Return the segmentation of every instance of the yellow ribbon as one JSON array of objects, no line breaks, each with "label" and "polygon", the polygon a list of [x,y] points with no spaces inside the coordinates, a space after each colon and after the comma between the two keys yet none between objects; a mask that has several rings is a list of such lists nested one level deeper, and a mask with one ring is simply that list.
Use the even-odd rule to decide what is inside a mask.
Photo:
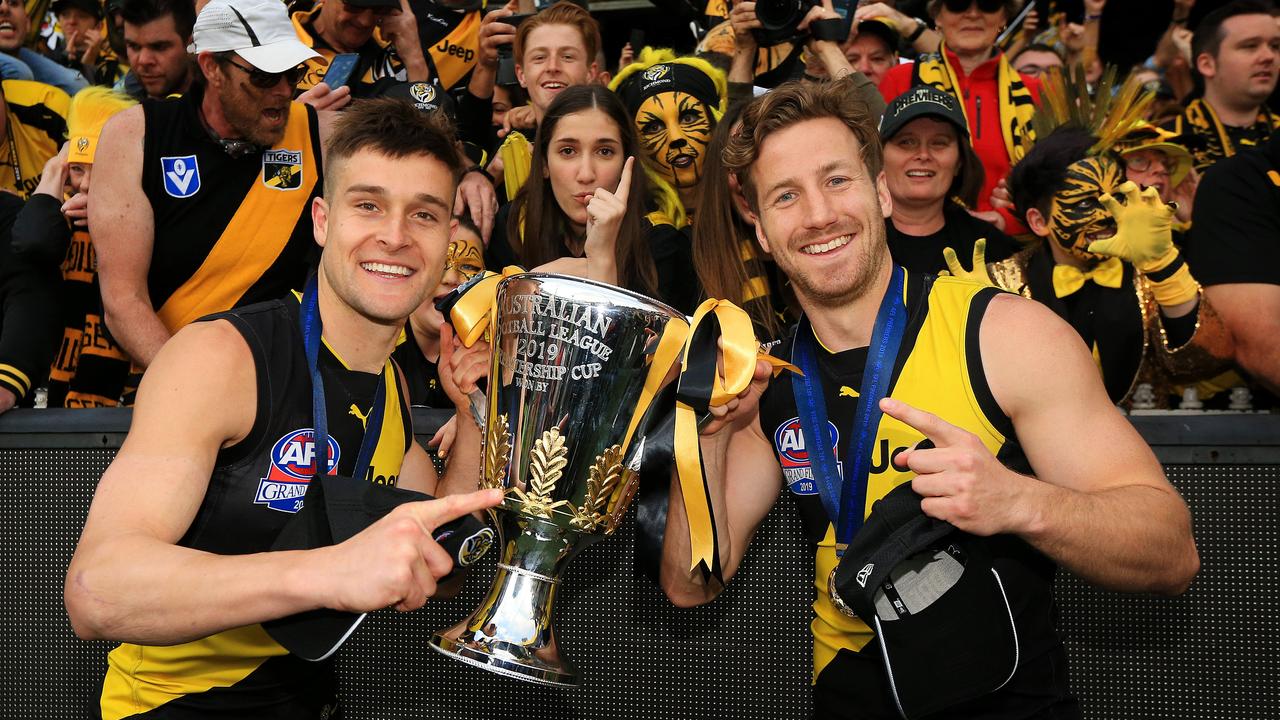
[{"label": "yellow ribbon", "polygon": [[497,287],[499,282],[506,278],[526,272],[522,268],[515,266],[507,266],[499,273],[485,271],[483,279],[465,293],[451,309],[450,319],[455,332],[465,347],[470,347],[485,334],[488,329],[491,318],[496,316]]},{"label": "yellow ribbon", "polygon": [[1086,280],[1091,280],[1101,286],[1112,288],[1119,288],[1122,282],[1123,274],[1123,264],[1119,258],[1109,258],[1090,271],[1083,271],[1073,266],[1062,264],[1055,265],[1052,278],[1055,295],[1059,298],[1065,297],[1078,291],[1084,284]]}]

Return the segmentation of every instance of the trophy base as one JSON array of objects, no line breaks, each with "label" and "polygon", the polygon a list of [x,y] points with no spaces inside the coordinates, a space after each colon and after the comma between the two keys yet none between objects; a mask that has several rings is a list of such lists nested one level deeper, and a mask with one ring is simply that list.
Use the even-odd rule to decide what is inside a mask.
[{"label": "trophy base", "polygon": [[429,645],[439,653],[484,670],[527,682],[564,687],[577,687],[579,683],[578,672],[558,655],[553,637],[547,646],[536,651],[509,643],[489,641],[462,641],[462,636],[467,633],[467,621],[450,629],[434,634]]}]

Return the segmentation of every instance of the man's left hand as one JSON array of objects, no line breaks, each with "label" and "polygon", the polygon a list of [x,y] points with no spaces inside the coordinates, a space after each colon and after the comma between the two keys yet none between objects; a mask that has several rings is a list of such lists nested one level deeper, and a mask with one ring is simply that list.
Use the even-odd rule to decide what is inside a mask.
[{"label": "man's left hand", "polygon": [[351,102],[350,87],[346,85],[333,91],[327,83],[320,82],[298,96],[295,101],[310,105],[318,111],[333,111],[340,110]]},{"label": "man's left hand", "polygon": [[1004,467],[975,435],[934,415],[888,397],[879,403],[884,412],[923,434],[933,443],[934,448],[914,448],[901,452],[894,461],[895,466],[908,468],[917,474],[912,481],[912,488],[924,498],[920,507],[926,515],[949,522],[964,531],[982,536],[1014,532],[1021,526],[1018,519],[1025,502],[1028,479]]}]

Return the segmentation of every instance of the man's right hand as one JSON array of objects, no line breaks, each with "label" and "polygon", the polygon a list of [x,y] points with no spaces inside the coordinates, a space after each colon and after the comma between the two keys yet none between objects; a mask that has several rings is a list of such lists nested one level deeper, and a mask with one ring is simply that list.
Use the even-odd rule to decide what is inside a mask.
[{"label": "man's right hand", "polygon": [[333,91],[327,83],[320,82],[298,96],[295,101],[313,106],[317,111],[340,110],[351,102],[350,87],[346,85]]},{"label": "man's right hand", "polygon": [[755,12],[756,1],[752,0],[743,0],[735,3],[729,15],[729,19],[735,35],[735,50],[737,54],[754,53],[757,47],[757,43],[754,35],[751,30],[763,27]]},{"label": "man's right hand", "polygon": [[436,530],[452,520],[500,504],[503,493],[495,488],[424,501],[403,504],[359,534],[340,544],[311,551],[323,563],[314,568],[321,580],[326,606],[350,612],[366,612],[393,606],[401,612],[419,609],[437,590],[437,582],[453,570],[452,557],[432,539]]},{"label": "man's right hand", "polygon": [[516,34],[516,28],[504,22],[498,22],[517,13],[518,4],[513,0],[505,5],[486,14],[483,19],[479,32],[479,62],[491,68],[496,68],[498,61],[497,48],[503,45],[509,45],[514,42]]}]

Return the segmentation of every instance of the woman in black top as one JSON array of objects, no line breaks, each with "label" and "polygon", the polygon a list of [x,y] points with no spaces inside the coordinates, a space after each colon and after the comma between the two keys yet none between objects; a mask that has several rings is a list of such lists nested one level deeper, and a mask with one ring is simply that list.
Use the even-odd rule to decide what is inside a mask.
[{"label": "woman in black top", "polygon": [[935,274],[947,268],[942,250],[950,247],[968,267],[976,240],[986,238],[985,261],[994,262],[1009,257],[1020,249],[1020,245],[993,225],[970,214],[965,206],[972,206],[983,183],[984,171],[970,144],[964,116],[951,96],[927,86],[919,86],[896,98],[887,108],[881,124],[881,137],[884,144],[884,170],[894,209],[886,222],[888,246],[894,261],[912,271]]},{"label": "woman in black top", "polygon": [[[616,95],[599,85],[574,86],[559,93],[548,109],[539,130],[531,162],[529,178],[511,203],[499,212],[499,225],[505,232],[495,231],[485,255],[490,267],[497,269],[507,264],[588,277],[660,299],[685,312],[691,312],[700,295],[687,236],[666,223],[655,222],[647,212],[648,182],[642,167],[644,160],[632,120]],[[618,188],[622,180],[627,180],[625,191]]]}]

